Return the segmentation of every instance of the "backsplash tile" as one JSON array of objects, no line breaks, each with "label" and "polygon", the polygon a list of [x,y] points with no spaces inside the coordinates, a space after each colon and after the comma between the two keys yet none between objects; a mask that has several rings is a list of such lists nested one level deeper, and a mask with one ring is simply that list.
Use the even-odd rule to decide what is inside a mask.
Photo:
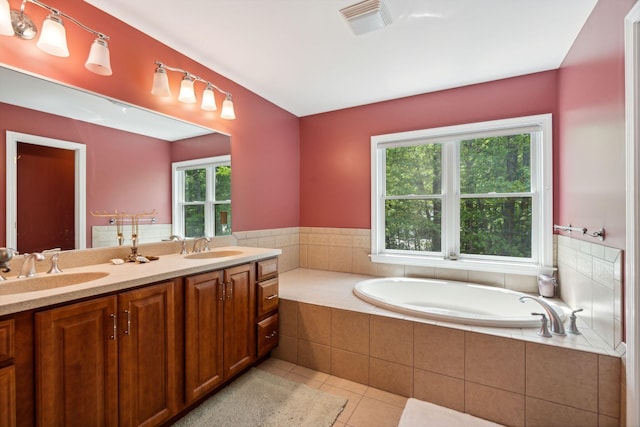
[{"label": "backsplash tile", "polygon": [[597,333],[611,348],[615,349],[622,342],[622,304],[623,250],[608,247],[599,243],[589,242],[562,235],[557,235],[558,255],[557,259],[559,291],[561,299],[573,309],[584,309],[577,316]]}]

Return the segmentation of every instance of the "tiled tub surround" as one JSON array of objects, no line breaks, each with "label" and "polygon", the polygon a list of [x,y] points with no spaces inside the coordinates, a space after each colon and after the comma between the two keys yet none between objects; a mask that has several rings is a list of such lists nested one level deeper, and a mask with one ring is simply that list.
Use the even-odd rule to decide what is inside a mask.
[{"label": "tiled tub surround", "polygon": [[483,272],[430,267],[421,267],[406,265],[381,264],[371,262],[369,255],[371,251],[371,233],[369,229],[299,227],[299,234],[300,267],[304,268],[387,277],[418,277],[462,281],[501,287],[522,292],[537,292],[537,282],[535,277],[525,275]]},{"label": "tiled tub surround", "polygon": [[300,252],[299,249],[299,227],[292,227],[286,228],[262,230],[239,232],[234,232],[233,236],[236,240],[239,246],[280,249],[283,253],[279,258],[278,268],[280,273],[295,269],[299,267]]},{"label": "tiled tub surround", "polygon": [[537,329],[511,329],[476,327],[431,321],[408,316],[378,308],[359,300],[352,292],[353,284],[367,276],[303,269],[280,274],[280,345],[272,352],[275,357],[317,370],[394,393],[427,401],[507,425],[522,426],[620,426],[621,366],[620,359],[612,349],[584,324],[580,325],[583,335],[545,339],[536,335]]},{"label": "tiled tub surround", "polygon": [[571,307],[585,309],[579,315],[610,347],[617,348],[622,340],[623,304],[622,300],[623,268],[623,253],[620,249],[610,248],[598,243],[574,239],[564,235],[559,235],[557,239],[558,243],[557,260],[560,297]]}]

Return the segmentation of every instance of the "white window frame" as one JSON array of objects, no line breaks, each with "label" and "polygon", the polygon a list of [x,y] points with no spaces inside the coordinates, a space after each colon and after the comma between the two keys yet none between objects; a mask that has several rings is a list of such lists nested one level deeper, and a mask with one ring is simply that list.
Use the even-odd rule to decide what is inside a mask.
[{"label": "white window frame", "polygon": [[212,175],[215,167],[222,166],[231,166],[231,155],[220,156],[177,162],[172,163],[172,234],[183,236],[185,224],[183,207],[186,203],[184,201],[184,171],[194,169],[207,169],[207,175],[206,179],[207,183],[205,207],[205,236],[210,237],[215,236],[215,219],[212,214],[212,206],[224,201],[214,201],[213,186],[210,185],[214,178]]},{"label": "white window frame", "polygon": [[[371,137],[371,255],[372,262],[395,264],[532,275],[538,274],[540,270],[553,267],[553,211],[552,114],[537,115],[435,128],[375,136]],[[385,198],[385,149],[392,146],[413,145],[417,142],[440,143],[481,137],[505,135],[513,132],[532,131],[531,149],[532,245],[532,258],[526,259],[473,255],[460,256],[456,259],[450,259],[448,253],[459,254],[459,208],[460,194],[448,194],[458,187],[457,166],[459,155],[456,144],[443,144],[443,194],[442,251],[438,253],[427,253],[385,250],[384,202]]]}]

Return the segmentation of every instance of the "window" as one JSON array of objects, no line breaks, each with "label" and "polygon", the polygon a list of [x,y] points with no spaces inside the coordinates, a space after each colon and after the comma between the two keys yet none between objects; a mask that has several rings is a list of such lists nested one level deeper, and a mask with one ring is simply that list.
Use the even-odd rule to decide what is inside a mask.
[{"label": "window", "polygon": [[552,191],[551,114],[438,128],[372,137],[372,261],[377,262],[528,274],[537,274],[538,268],[552,266]]},{"label": "window", "polygon": [[173,177],[173,233],[185,237],[205,237],[231,235],[231,174],[230,155],[217,157],[172,163]]}]

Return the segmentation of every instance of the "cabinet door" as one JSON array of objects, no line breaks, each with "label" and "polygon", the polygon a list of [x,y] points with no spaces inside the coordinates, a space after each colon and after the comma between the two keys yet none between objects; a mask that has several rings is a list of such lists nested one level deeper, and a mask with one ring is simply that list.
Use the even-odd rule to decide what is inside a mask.
[{"label": "cabinet door", "polygon": [[36,335],[36,414],[37,424],[41,426],[55,425],[74,426],[116,426],[118,422],[118,383],[117,338],[115,330],[116,297],[105,297],[37,313],[35,317]]},{"label": "cabinet door", "polygon": [[225,379],[233,376],[252,364],[255,360],[255,350],[256,346],[255,339],[255,275],[251,264],[228,268],[225,272],[224,331],[224,363]]},{"label": "cabinet door", "polygon": [[7,366],[7,367],[0,369],[0,426],[12,427],[16,427],[16,397],[15,374],[15,366]]},{"label": "cabinet door", "polygon": [[218,271],[185,278],[185,390],[187,402],[191,402],[212,389],[222,382],[223,378],[223,275],[222,271]]},{"label": "cabinet door", "polygon": [[120,426],[135,426],[158,425],[175,414],[176,408],[175,347],[175,323],[174,298],[175,286],[174,282],[166,282],[123,293],[117,296],[121,322],[121,328],[119,345],[120,415]]}]

